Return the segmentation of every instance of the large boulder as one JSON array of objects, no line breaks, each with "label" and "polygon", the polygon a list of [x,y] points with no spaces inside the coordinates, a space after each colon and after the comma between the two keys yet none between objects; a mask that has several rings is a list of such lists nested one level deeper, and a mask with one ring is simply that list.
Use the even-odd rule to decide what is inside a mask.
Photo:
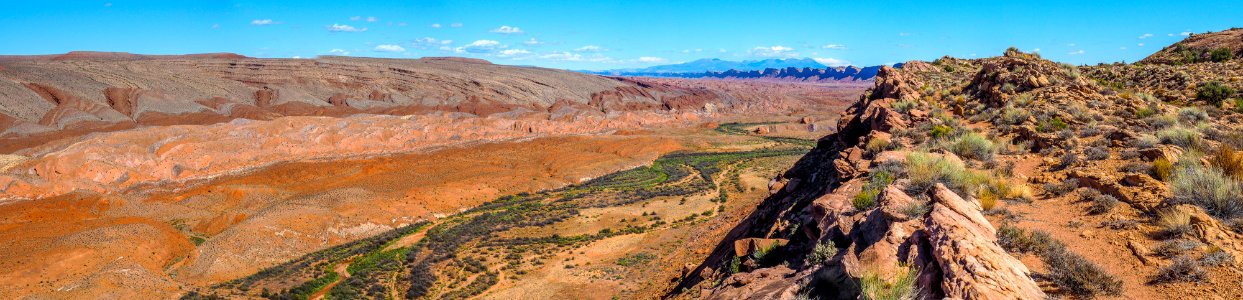
[{"label": "large boulder", "polygon": [[995,230],[979,211],[978,205],[964,200],[941,184],[937,184],[930,193],[934,203],[932,210],[926,222],[926,228],[931,245],[932,254],[943,275],[941,287],[947,298],[960,299],[1046,299],[1045,295],[1029,275],[1029,270],[1018,260],[1004,251],[996,242]]}]

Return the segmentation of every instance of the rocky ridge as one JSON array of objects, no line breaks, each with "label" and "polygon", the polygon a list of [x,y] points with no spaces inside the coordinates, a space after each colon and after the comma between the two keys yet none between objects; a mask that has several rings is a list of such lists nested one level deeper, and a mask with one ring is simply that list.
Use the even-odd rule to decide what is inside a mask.
[{"label": "rocky ridge", "polygon": [[[1175,66],[1131,65],[1069,66],[1012,49],[1001,56],[974,60],[948,58],[880,69],[873,88],[841,116],[837,132],[820,140],[819,146],[771,184],[773,194],[699,266],[688,269],[668,297],[696,294],[712,299],[873,298],[888,295],[898,298],[1043,299],[1047,297],[1108,295],[1130,297],[1236,295],[1243,292],[1229,287],[1241,255],[1236,215],[1222,214],[1217,206],[1190,205],[1176,197],[1168,171],[1156,171],[1160,165],[1183,160],[1182,170],[1220,167],[1230,148],[1243,146],[1236,132],[1243,119],[1230,101],[1206,102],[1189,93],[1208,81],[1237,83],[1241,67],[1237,61]],[[1190,229],[1168,236],[1168,215],[1181,215]],[[738,248],[737,240],[772,240],[783,246]],[[1209,153],[1226,153],[1188,162],[1184,152]],[[1194,282],[1211,282],[1211,291],[1186,292]],[[1170,254],[1170,248],[1183,243],[1203,246]],[[1165,73],[1187,73],[1181,82],[1159,76]]]}]

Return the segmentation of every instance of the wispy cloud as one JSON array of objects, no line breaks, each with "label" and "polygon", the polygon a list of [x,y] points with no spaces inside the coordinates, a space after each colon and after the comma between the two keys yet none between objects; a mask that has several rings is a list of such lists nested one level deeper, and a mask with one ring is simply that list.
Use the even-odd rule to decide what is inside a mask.
[{"label": "wispy cloud", "polygon": [[554,52],[547,54],[541,55],[540,58],[544,59],[562,61],[582,61],[584,57],[580,54],[567,52]]},{"label": "wispy cloud", "polygon": [[458,28],[465,26],[462,24],[464,23],[453,23],[449,25],[451,26],[449,27]]},{"label": "wispy cloud", "polygon": [[522,49],[507,49],[499,52],[497,56],[505,58],[522,58],[530,55],[531,53],[530,51]]},{"label": "wispy cloud", "polygon": [[850,62],[834,58],[812,58],[817,62],[825,65],[834,67],[841,66],[845,66],[850,65]]},{"label": "wispy cloud", "polygon": [[1154,35],[1150,33],[1146,33],[1141,35],[1137,38],[1141,39],[1145,39],[1153,37]]},{"label": "wispy cloud", "polygon": [[533,37],[523,42],[523,44],[530,46],[537,46],[546,44],[546,42],[538,40]]},{"label": "wispy cloud", "polygon": [[327,30],[333,32],[362,32],[367,31],[367,28],[356,28],[352,26],[348,25],[336,24],[326,26]]},{"label": "wispy cloud", "polygon": [[478,40],[469,44],[456,48],[454,52],[461,53],[491,53],[508,47],[495,40]]},{"label": "wispy cloud", "polygon": [[1145,46],[1145,43],[1138,43],[1137,46],[1141,47]]},{"label": "wispy cloud", "polygon": [[327,52],[328,54],[333,55],[345,56],[350,55],[351,52],[341,49],[332,49]]},{"label": "wispy cloud", "polygon": [[777,45],[775,46],[763,47],[756,47],[751,50],[751,55],[758,57],[771,57],[788,58],[797,57],[798,55],[793,48]]},{"label": "wispy cloud", "polygon": [[607,49],[601,47],[596,45],[588,45],[574,49],[575,52],[582,52],[593,53],[606,51]]},{"label": "wispy cloud", "polygon": [[1185,31],[1180,33],[1181,36],[1190,36],[1192,33],[1193,32]]},{"label": "wispy cloud", "polygon": [[357,21],[361,20],[362,17],[360,16],[355,16],[348,18],[352,21]]},{"label": "wispy cloud", "polygon": [[251,25],[262,26],[278,24],[280,23],[274,21],[271,19],[255,19],[257,20],[252,20],[250,23]]},{"label": "wispy cloud", "polygon": [[1084,50],[1076,50],[1078,51],[1074,51],[1067,53],[1070,55],[1082,55],[1086,53]]},{"label": "wispy cloud", "polygon": [[642,63],[662,63],[667,61],[667,59],[659,57],[655,57],[643,56],[638,58],[638,61]]},{"label": "wispy cloud", "polygon": [[382,52],[405,52],[406,50],[405,48],[398,45],[390,44],[382,44],[375,47],[373,51]]},{"label": "wispy cloud", "polygon": [[366,20],[368,22],[377,22],[379,20],[378,18],[373,16],[369,16]]},{"label": "wispy cloud", "polygon": [[430,25],[430,27],[435,28],[442,28],[442,25],[439,23],[434,23]]},{"label": "wispy cloud", "polygon": [[429,37],[425,37],[416,39],[411,43],[413,47],[421,49],[427,49],[444,47],[448,45],[452,44],[453,40],[440,40],[435,38]]},{"label": "wispy cloud", "polygon": [[843,45],[837,44],[828,44],[821,47],[825,49],[838,50],[844,50],[848,49]]},{"label": "wispy cloud", "polygon": [[[495,29],[494,29],[490,31],[494,33],[509,34],[520,34],[525,33],[518,27],[512,27],[507,25],[503,25]],[[457,24],[459,23],[454,23]]]}]

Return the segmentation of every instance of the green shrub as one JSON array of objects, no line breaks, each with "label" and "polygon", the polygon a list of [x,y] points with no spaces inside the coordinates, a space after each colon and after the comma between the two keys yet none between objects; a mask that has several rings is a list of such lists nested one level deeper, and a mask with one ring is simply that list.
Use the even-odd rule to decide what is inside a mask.
[{"label": "green shrub", "polygon": [[1194,129],[1180,126],[1176,126],[1158,131],[1157,134],[1158,139],[1163,143],[1176,145],[1186,148],[1198,146],[1201,140],[1201,134]]},{"label": "green shrub", "polygon": [[1156,110],[1150,107],[1145,107],[1138,109],[1135,113],[1135,117],[1140,118],[1146,118],[1148,117],[1156,114]]},{"label": "green shrub", "polygon": [[816,245],[811,253],[805,258],[805,265],[811,266],[814,265],[818,265],[832,258],[838,251],[831,242],[826,242],[824,243],[820,243]]},{"label": "green shrub", "polygon": [[869,176],[869,180],[851,202],[857,210],[863,210],[868,209],[876,205],[877,198],[882,190],[891,183],[896,180],[897,176],[889,171],[878,168]]},{"label": "green shrub", "polygon": [[1188,124],[1193,124],[1193,125],[1206,120],[1209,118],[1208,114],[1203,109],[1196,107],[1185,107],[1180,109],[1177,113],[1180,120]]},{"label": "green shrub", "polygon": [[1070,125],[1060,118],[1058,117],[1054,118],[1045,120],[1039,123],[1036,129],[1041,132],[1054,132],[1063,130],[1068,128]]},{"label": "green shrub", "polygon": [[907,155],[906,170],[910,182],[906,189],[913,194],[921,194],[926,192],[938,183],[942,183],[959,195],[973,195],[980,185],[987,182],[987,176],[978,172],[967,170],[962,163],[937,156],[924,152],[914,152]]},{"label": "green shrub", "polygon": [[945,137],[949,135],[953,132],[953,128],[949,126],[945,125],[935,125],[930,132],[930,136],[934,138],[941,138]]},{"label": "green shrub", "polygon": [[1050,247],[1041,257],[1050,270],[1049,278],[1052,282],[1076,295],[1094,295],[1098,294],[1111,295],[1119,295],[1122,291],[1122,281],[1103,271],[1100,267],[1083,257],[1068,250],[1060,243],[1056,243],[1057,246]]},{"label": "green shrub", "polygon": [[1238,182],[1231,179],[1217,169],[1203,167],[1198,164],[1187,164],[1178,170],[1170,184],[1174,202],[1194,204],[1203,208],[1210,214],[1223,219],[1228,219],[1243,216],[1243,204],[1239,198],[1243,190]]},{"label": "green shrub", "polygon": [[1233,96],[1236,91],[1232,88],[1218,81],[1202,82],[1197,86],[1196,99],[1207,102],[1214,105],[1220,105],[1225,100]]},{"label": "green shrub", "polygon": [[901,300],[916,299],[921,292],[915,284],[919,271],[906,266],[899,266],[896,270],[895,278],[893,282],[887,281],[878,274],[874,272],[865,272],[864,276],[857,281],[860,289],[860,299],[873,300]]},{"label": "green shrub", "polygon": [[1016,125],[1020,124],[1024,122],[1030,118],[1030,114],[1025,110],[1021,109],[1017,109],[1008,105],[1003,111],[1001,117],[1003,124]]},{"label": "green shrub", "polygon": [[1047,233],[1040,231],[1034,231],[1029,234],[1024,230],[1004,223],[997,231],[999,245],[1011,252],[1036,254],[1048,267],[1049,272],[1047,276],[1050,281],[1062,288],[1076,295],[1089,296],[1098,294],[1111,295],[1119,295],[1122,291],[1122,282],[1104,271],[1098,266],[1085,258],[1068,250],[1065,245],[1051,238]]},{"label": "green shrub", "polygon": [[991,161],[996,150],[992,141],[977,133],[972,132],[959,136],[950,146],[950,150],[961,157],[970,159],[974,159],[984,161]]},{"label": "green shrub", "polygon": [[914,101],[908,100],[901,100],[893,103],[892,108],[896,111],[903,113],[907,113],[914,108],[917,107],[918,103]]},{"label": "green shrub", "polygon": [[870,208],[876,205],[877,199],[880,192],[879,190],[863,189],[857,194],[855,196],[852,201],[853,206],[858,210],[865,210]]},{"label": "green shrub", "polygon": [[998,241],[999,246],[1012,253],[1019,253],[1036,254],[1044,252],[1056,243],[1051,236],[1044,232],[1040,231],[1036,231],[1029,233],[1024,230],[1007,223],[1000,225],[997,231]]},{"label": "green shrub", "polygon": [[1222,62],[1227,61],[1233,58],[1233,54],[1229,48],[1221,47],[1223,48],[1217,48],[1210,52],[1210,57],[1211,61],[1216,62]]},{"label": "green shrub", "polygon": [[866,143],[865,148],[868,151],[872,153],[879,153],[890,149],[891,145],[890,140],[881,138],[872,138]]}]

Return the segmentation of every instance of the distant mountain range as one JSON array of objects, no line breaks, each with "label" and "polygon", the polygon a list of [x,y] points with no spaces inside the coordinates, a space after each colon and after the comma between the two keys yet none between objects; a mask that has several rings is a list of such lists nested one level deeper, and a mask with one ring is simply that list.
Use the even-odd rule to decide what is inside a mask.
[{"label": "distant mountain range", "polygon": [[583,71],[591,74],[615,76],[674,77],[685,78],[762,78],[787,79],[805,81],[852,80],[871,80],[881,66],[861,67],[848,66],[840,67],[829,67],[809,58],[804,59],[770,59],[750,61],[732,61],[717,59],[702,59],[684,63],[654,66],[645,68],[608,70],[604,71]]}]

